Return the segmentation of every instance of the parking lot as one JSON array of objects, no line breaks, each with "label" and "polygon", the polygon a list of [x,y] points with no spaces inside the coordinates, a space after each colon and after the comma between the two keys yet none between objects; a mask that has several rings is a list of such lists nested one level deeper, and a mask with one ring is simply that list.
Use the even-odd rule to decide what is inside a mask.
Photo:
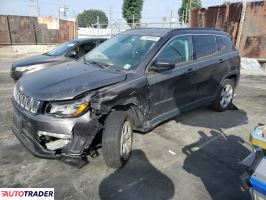
[{"label": "parking lot", "polygon": [[12,110],[10,100],[14,83],[9,76],[10,61],[0,63],[0,183],[0,187],[51,187],[55,188],[56,199],[168,199],[176,199],[203,200],[212,199],[216,200],[239,199],[251,199],[248,192],[242,190],[239,175],[243,173],[245,168],[237,163],[249,154],[250,148],[248,141],[250,131],[260,122],[265,124],[266,118],[266,75],[244,73],[241,77],[240,83],[235,96],[234,105],[231,110],[221,113],[215,112],[206,108],[202,108],[181,115],[160,125],[151,132],[144,134],[135,133],[132,156],[126,167],[119,170],[110,169],[106,167],[101,155],[93,159],[89,157],[90,163],[81,169],[77,169],[56,160],[46,160],[36,158],[22,146],[11,132]]}]

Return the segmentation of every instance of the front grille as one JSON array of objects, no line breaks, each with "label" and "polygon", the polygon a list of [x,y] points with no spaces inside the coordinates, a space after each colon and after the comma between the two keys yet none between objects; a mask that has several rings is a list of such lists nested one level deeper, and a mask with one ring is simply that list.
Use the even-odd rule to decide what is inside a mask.
[{"label": "front grille", "polygon": [[21,108],[23,108],[28,111],[34,114],[36,114],[38,112],[40,104],[40,101],[34,99],[23,94],[19,91],[18,91],[15,86],[13,95],[16,102]]}]

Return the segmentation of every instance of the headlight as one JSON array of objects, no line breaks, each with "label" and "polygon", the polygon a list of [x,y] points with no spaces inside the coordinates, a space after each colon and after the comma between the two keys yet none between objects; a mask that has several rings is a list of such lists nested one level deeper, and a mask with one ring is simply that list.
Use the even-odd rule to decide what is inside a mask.
[{"label": "headlight", "polygon": [[84,112],[88,110],[90,104],[89,101],[88,102],[86,98],[84,99],[75,101],[67,102],[50,102],[47,107],[46,112],[47,114],[56,116],[61,117],[77,117],[84,113]]},{"label": "headlight", "polygon": [[43,68],[40,66],[33,65],[31,66],[26,66],[16,67],[15,70],[16,71],[22,72],[27,71],[37,71]]}]

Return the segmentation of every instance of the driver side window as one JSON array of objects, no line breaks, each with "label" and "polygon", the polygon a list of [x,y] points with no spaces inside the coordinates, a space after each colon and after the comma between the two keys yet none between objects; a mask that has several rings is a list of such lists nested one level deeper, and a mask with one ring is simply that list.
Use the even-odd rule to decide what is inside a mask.
[{"label": "driver side window", "polygon": [[173,64],[177,64],[189,61],[193,59],[192,48],[192,36],[180,36],[171,40],[163,49],[159,54],[157,58],[157,61],[161,62],[165,62]]}]

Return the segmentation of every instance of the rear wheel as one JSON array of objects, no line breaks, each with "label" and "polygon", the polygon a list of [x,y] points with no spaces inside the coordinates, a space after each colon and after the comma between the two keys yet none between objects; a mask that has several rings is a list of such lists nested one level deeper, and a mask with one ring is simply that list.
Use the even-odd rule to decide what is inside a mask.
[{"label": "rear wheel", "polygon": [[219,92],[212,106],[213,109],[220,112],[223,111],[227,110],[230,106],[233,100],[235,87],[234,86],[235,84],[233,83],[235,82],[230,79],[225,79],[222,84],[219,90]]},{"label": "rear wheel", "polygon": [[112,111],[106,119],[102,139],[102,147],[103,157],[105,161],[107,166],[114,168],[119,168],[123,166],[127,161],[129,159],[132,147],[133,135],[133,128],[131,118],[128,112],[126,111]]}]

